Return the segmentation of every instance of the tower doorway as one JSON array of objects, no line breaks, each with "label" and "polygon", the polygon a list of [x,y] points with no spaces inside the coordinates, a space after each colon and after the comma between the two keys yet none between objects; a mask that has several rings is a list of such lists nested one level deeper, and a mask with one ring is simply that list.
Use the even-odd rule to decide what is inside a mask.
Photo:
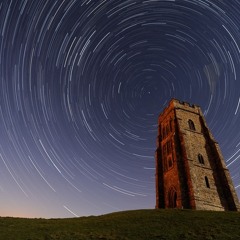
[{"label": "tower doorway", "polygon": [[171,187],[173,188],[170,188],[168,195],[168,207],[171,208],[176,208],[177,206],[177,193],[175,189],[176,188]]}]

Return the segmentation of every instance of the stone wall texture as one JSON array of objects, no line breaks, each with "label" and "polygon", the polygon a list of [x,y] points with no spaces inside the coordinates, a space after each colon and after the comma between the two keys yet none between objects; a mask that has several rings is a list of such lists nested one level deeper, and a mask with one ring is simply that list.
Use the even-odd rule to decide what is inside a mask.
[{"label": "stone wall texture", "polygon": [[159,117],[158,122],[158,127],[157,148],[155,156],[156,162],[156,208],[187,208],[201,210],[212,210],[223,211],[227,210],[240,211],[239,201],[229,173],[219,147],[208,128],[200,107],[176,100],[172,99],[167,107]]}]

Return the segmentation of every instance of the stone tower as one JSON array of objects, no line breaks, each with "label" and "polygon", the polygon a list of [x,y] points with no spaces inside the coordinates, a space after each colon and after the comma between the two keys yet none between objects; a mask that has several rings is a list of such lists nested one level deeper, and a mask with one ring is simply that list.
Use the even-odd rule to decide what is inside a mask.
[{"label": "stone tower", "polygon": [[184,208],[202,210],[213,210],[222,211],[227,210],[236,211],[240,211],[240,207],[237,195],[228,170],[226,166],[218,144],[214,139],[208,128],[200,107],[176,100],[172,99],[167,107],[159,117],[158,122],[159,127],[158,132],[156,156],[156,208]]}]

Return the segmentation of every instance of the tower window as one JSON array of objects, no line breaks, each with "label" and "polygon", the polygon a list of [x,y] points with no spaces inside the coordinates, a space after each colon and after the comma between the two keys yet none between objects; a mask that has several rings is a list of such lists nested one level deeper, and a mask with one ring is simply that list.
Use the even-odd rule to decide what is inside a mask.
[{"label": "tower window", "polygon": [[172,118],[169,123],[170,128],[170,132],[172,132]]},{"label": "tower window", "polygon": [[168,168],[171,168],[173,165],[172,158],[170,156],[168,159]]},{"label": "tower window", "polygon": [[205,181],[207,189],[208,188],[210,188],[210,186],[209,181],[207,176],[205,176]]},{"label": "tower window", "polygon": [[195,128],[195,126],[192,120],[189,119],[188,121],[189,129],[193,130],[197,130]]},{"label": "tower window", "polygon": [[166,135],[170,134],[169,133],[169,126],[167,124],[166,129]]},{"label": "tower window", "polygon": [[204,160],[202,155],[200,154],[198,154],[198,160],[200,164],[204,164]]},{"label": "tower window", "polygon": [[167,150],[167,154],[169,155],[172,151],[172,144],[170,139],[166,144]]},{"label": "tower window", "polygon": [[162,131],[162,137],[164,140],[165,136],[165,128],[163,126]]}]

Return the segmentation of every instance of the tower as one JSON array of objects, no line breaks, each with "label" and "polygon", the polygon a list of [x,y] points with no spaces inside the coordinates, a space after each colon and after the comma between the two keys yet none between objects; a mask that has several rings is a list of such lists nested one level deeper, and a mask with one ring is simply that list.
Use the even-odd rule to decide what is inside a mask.
[{"label": "tower", "polygon": [[156,162],[156,208],[184,208],[202,210],[211,210],[222,211],[227,210],[236,211],[240,211],[240,207],[237,195],[228,170],[226,166],[218,144],[214,139],[206,124],[206,122],[202,113],[200,107],[176,100],[172,99],[167,107],[160,115],[158,121],[158,127],[157,148],[155,156]]}]

